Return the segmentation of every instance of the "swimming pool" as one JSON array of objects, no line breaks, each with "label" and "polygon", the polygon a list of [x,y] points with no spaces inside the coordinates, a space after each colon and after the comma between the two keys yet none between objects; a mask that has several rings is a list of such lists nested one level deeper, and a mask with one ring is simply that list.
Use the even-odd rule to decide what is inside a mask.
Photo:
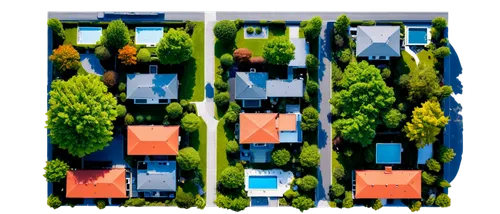
[{"label": "swimming pool", "polygon": [[401,144],[399,143],[377,143],[376,146],[376,163],[379,164],[400,164],[401,162]]},{"label": "swimming pool", "polygon": [[145,45],[154,46],[160,41],[163,36],[164,31],[163,27],[136,27],[136,30],[135,43],[141,45]]},{"label": "swimming pool", "polygon": [[249,176],[248,179],[248,188],[251,189],[278,189],[278,181],[277,176]]},{"label": "swimming pool", "polygon": [[78,27],[77,44],[96,44],[98,40],[99,41],[102,34],[102,27]]},{"label": "swimming pool", "polygon": [[408,45],[424,45],[428,44],[428,37],[427,39],[428,33],[428,29],[426,28],[408,28],[408,42],[407,40]]}]

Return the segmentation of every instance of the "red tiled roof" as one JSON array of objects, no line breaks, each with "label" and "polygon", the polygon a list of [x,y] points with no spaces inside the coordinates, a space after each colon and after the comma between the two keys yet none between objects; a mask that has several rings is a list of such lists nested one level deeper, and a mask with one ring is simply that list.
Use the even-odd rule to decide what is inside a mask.
[{"label": "red tiled roof", "polygon": [[178,153],[179,143],[178,139],[179,135],[179,126],[156,126],[139,125],[135,126],[128,126],[127,139],[127,144],[128,155],[177,155]]},{"label": "red tiled roof", "polygon": [[240,129],[239,140],[240,144],[263,143],[279,143],[279,136],[276,121],[276,117],[279,115],[275,113],[242,113],[239,115],[240,119]]},{"label": "red tiled roof", "polygon": [[127,198],[126,191],[126,182],[125,169],[110,169],[106,170],[71,170],[67,172],[66,187],[66,197],[69,198]]},{"label": "red tiled roof", "polygon": [[362,199],[377,199],[381,198],[390,199],[421,199],[421,170],[397,170],[387,169],[385,170],[359,170],[355,171],[356,187],[355,198]]}]

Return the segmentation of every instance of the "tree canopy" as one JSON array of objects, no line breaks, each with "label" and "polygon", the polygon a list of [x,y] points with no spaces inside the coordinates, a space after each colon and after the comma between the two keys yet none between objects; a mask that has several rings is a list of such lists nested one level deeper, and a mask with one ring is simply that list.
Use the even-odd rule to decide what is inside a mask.
[{"label": "tree canopy", "polygon": [[213,29],[214,34],[218,40],[222,42],[223,43],[230,43],[235,41],[237,30],[236,26],[234,22],[229,20],[223,20],[216,23]]},{"label": "tree canopy", "polygon": [[331,112],[339,117],[333,124],[334,129],[346,140],[366,146],[370,145],[375,135],[375,131],[378,124],[382,124],[382,120],[383,112],[387,112],[395,101],[394,92],[392,88],[387,86],[385,82],[382,78],[379,69],[372,65],[369,65],[365,60],[360,63],[352,63],[348,65],[344,71],[343,78],[337,85],[341,90],[333,94],[330,102],[333,106]]},{"label": "tree canopy", "polygon": [[228,142],[226,146],[226,152],[229,153],[235,153],[239,151],[239,144],[234,140],[232,140]]},{"label": "tree canopy", "polygon": [[175,119],[182,115],[183,111],[183,107],[177,102],[171,102],[166,108],[167,114],[169,119]]},{"label": "tree canopy", "polygon": [[66,174],[69,169],[69,165],[63,161],[62,161],[58,159],[55,159],[50,161],[46,161],[46,165],[44,168],[45,172],[44,176],[48,182],[58,182],[66,178]]},{"label": "tree canopy", "polygon": [[201,159],[199,153],[192,147],[187,147],[180,150],[176,160],[182,170],[184,170],[188,171],[197,169],[201,161]]},{"label": "tree canopy", "polygon": [[[409,95],[408,99],[411,101],[418,101],[422,99],[429,99],[433,97],[439,98],[443,98],[449,96],[452,92],[450,86],[440,86],[439,82],[440,82],[433,67],[423,63],[420,63],[417,68],[411,71],[410,72],[407,77],[403,74],[400,78],[408,78],[407,85],[409,91]],[[402,81],[404,85],[405,81]]]},{"label": "tree canopy", "polygon": [[118,59],[120,59],[122,63],[122,64],[129,65],[133,65],[137,64],[137,56],[136,58],[137,53],[137,49],[133,46],[129,45],[125,45],[124,47],[118,50]]},{"label": "tree canopy", "polygon": [[301,190],[307,192],[311,191],[315,189],[318,183],[318,181],[314,176],[310,175],[307,175],[300,179],[300,184],[298,185]]},{"label": "tree canopy", "polygon": [[433,19],[431,23],[432,23],[432,27],[436,28],[436,30],[440,31],[444,30],[447,26],[447,20],[445,18],[441,17],[436,17],[438,18]]},{"label": "tree canopy", "polygon": [[53,33],[57,35],[60,39],[64,40],[66,38],[65,35],[65,31],[64,31],[62,23],[58,19],[54,18],[50,18],[52,19],[49,19],[47,23],[48,23],[49,28],[52,29]]},{"label": "tree canopy", "polygon": [[314,202],[311,198],[303,196],[299,196],[299,197],[293,199],[292,202],[292,207],[299,209],[302,213],[304,210],[308,210],[310,208],[314,208],[315,206]]},{"label": "tree canopy", "polygon": [[383,117],[384,123],[388,128],[397,128],[402,120],[406,118],[406,115],[400,113],[400,111],[396,109],[391,109],[390,111],[386,113]]},{"label": "tree canopy", "polygon": [[290,41],[288,37],[283,36],[279,36],[270,39],[265,45],[264,48],[263,56],[267,63],[277,65],[288,65],[291,60],[295,59],[295,46]]},{"label": "tree canopy", "polygon": [[68,81],[56,80],[52,82],[52,89],[49,93],[50,97],[49,102],[50,107],[46,114],[48,118],[46,128],[50,130],[49,136],[51,139],[51,143],[63,149],[67,149],[69,153],[75,156],[82,157],[86,155],[104,149],[113,138],[113,121],[115,121],[117,116],[116,106],[117,102],[114,96],[108,92],[106,87],[97,75],[78,75],[72,77]]},{"label": "tree canopy", "polygon": [[311,41],[317,38],[320,34],[322,27],[322,21],[321,17],[317,16],[316,16],[309,20],[306,25],[303,29],[304,33],[304,35],[308,41]]},{"label": "tree canopy", "polygon": [[299,157],[300,162],[303,167],[316,167],[319,165],[320,157],[319,150],[317,145],[310,145],[306,142],[304,142],[304,144],[302,148],[302,150]]},{"label": "tree canopy", "polygon": [[80,57],[79,53],[75,50],[71,44],[66,44],[68,45],[60,45],[57,49],[53,50],[53,54],[49,56],[49,58],[53,63],[57,70],[63,72],[69,70],[77,70],[80,66]]},{"label": "tree canopy", "polygon": [[347,35],[348,32],[348,28],[350,24],[350,19],[344,14],[342,14],[342,15],[338,17],[334,25],[334,29],[336,33],[342,35],[342,36]]},{"label": "tree canopy", "polygon": [[451,204],[451,200],[447,194],[443,193],[442,193],[438,195],[435,200],[435,204],[440,207],[449,207]]},{"label": "tree canopy", "polygon": [[113,50],[117,50],[122,48],[126,45],[130,43],[130,37],[128,28],[123,21],[119,19],[120,20],[114,20],[110,22],[105,31],[104,30],[100,39],[101,43],[102,44],[109,49]]},{"label": "tree canopy", "polygon": [[47,205],[52,208],[55,209],[59,208],[62,204],[62,203],[58,196],[51,194],[47,199]]},{"label": "tree canopy", "polygon": [[412,141],[416,142],[417,148],[422,148],[426,145],[431,144],[436,141],[436,137],[440,132],[443,127],[448,123],[449,118],[444,116],[444,114],[440,107],[439,103],[435,101],[427,101],[421,105],[423,107],[418,107],[413,110],[411,122],[407,122],[403,130],[408,138]]},{"label": "tree canopy", "polygon": [[199,126],[200,120],[199,116],[193,113],[190,113],[186,115],[181,119],[181,126],[185,131],[189,132],[193,132],[197,130]]},{"label": "tree canopy", "polygon": [[334,197],[330,197],[330,200],[334,200],[332,199],[335,197],[340,197],[343,193],[344,195],[345,189],[345,187],[338,183],[334,183],[330,188],[330,195]]},{"label": "tree canopy", "polygon": [[179,64],[186,61],[190,59],[193,51],[193,42],[190,36],[186,32],[182,30],[178,30],[170,28],[167,33],[160,41],[157,46],[157,54],[161,64]]},{"label": "tree canopy", "polygon": [[186,192],[180,187],[178,187],[176,194],[175,200],[176,204],[179,208],[183,208],[187,209],[191,207],[195,206],[195,196],[190,192]]},{"label": "tree canopy", "polygon": [[314,72],[318,70],[319,62],[319,60],[312,54],[307,54],[306,59],[306,67],[309,72],[313,71]]},{"label": "tree canopy", "polygon": [[249,206],[250,206],[250,201],[248,198],[242,197],[241,196],[232,198],[228,196],[222,194],[218,194],[214,203],[219,207],[233,210],[234,211],[240,211],[244,209]]},{"label": "tree canopy", "polygon": [[443,163],[447,163],[453,160],[456,154],[452,148],[444,147],[446,146],[441,146],[439,149],[439,160]]},{"label": "tree canopy", "polygon": [[373,204],[372,207],[372,209],[377,210],[383,207],[382,203],[380,199],[376,199]]},{"label": "tree canopy", "polygon": [[271,155],[274,164],[277,166],[282,166],[286,165],[289,161],[291,157],[290,152],[286,149],[281,149],[273,151],[272,156]]},{"label": "tree canopy", "polygon": [[137,54],[137,58],[139,62],[143,62],[146,63],[151,61],[151,54],[149,50],[145,48],[141,48]]},{"label": "tree canopy", "polygon": [[231,189],[237,189],[243,187],[244,183],[244,172],[236,167],[232,166],[228,166],[230,167],[225,168],[222,172],[219,179],[220,184],[226,188]]},{"label": "tree canopy", "polygon": [[310,106],[304,109],[303,108],[302,114],[301,127],[303,130],[304,131],[313,131],[317,129],[319,118],[319,114],[317,110],[314,107]]},{"label": "tree canopy", "polygon": [[429,170],[436,172],[439,172],[441,170],[441,166],[439,162],[432,158],[426,161],[426,166],[427,166]]}]

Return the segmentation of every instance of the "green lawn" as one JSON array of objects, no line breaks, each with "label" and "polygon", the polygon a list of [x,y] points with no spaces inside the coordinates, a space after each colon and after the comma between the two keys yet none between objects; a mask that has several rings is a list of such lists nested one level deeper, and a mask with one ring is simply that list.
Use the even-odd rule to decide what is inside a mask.
[{"label": "green lawn", "polygon": [[246,48],[253,52],[252,56],[262,56],[263,52],[264,45],[266,44],[267,40],[268,39],[244,39],[244,28],[241,28],[237,33],[236,42],[236,46],[239,48]]},{"label": "green lawn", "polygon": [[[200,117],[201,122],[199,127],[197,131],[191,133],[190,138],[190,146],[194,148],[198,151],[199,154],[201,159],[200,168],[202,174],[203,182],[207,183],[206,182],[207,164],[207,137],[206,139],[207,133],[207,126],[203,119]],[[206,190],[206,184],[203,189]]]},{"label": "green lawn", "polygon": [[196,22],[196,26],[194,30],[192,35],[192,39],[194,44],[193,52],[192,56],[185,65],[185,68],[183,73],[179,75],[179,80],[181,84],[179,90],[179,99],[185,99],[196,102],[199,101],[203,101],[204,97],[204,32],[204,22]]},{"label": "green lawn", "polygon": [[77,44],[77,27],[72,27],[74,28],[68,28],[64,29],[65,31],[65,35],[66,37],[63,43],[64,44],[73,44],[73,45]]},{"label": "green lawn", "polygon": [[417,55],[420,61],[420,63],[423,63],[432,66],[434,66],[434,57],[431,51],[421,50]]},{"label": "green lawn", "polygon": [[416,65],[415,59],[408,53],[405,51],[401,51],[401,57],[398,64],[398,71],[400,74],[408,74],[410,71],[415,69]]},{"label": "green lawn", "polygon": [[229,129],[225,127],[225,122],[224,120],[220,120],[217,127],[217,178],[218,178],[222,171],[230,165],[229,162],[228,158],[226,154],[226,146],[229,141],[233,139],[234,139],[234,133],[229,130]]}]

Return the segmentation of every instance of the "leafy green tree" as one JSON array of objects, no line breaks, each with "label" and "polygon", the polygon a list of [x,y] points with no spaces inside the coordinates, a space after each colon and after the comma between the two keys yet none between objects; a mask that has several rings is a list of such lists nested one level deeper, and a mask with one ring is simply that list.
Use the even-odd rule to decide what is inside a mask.
[{"label": "leafy green tree", "polygon": [[80,61],[80,57],[79,53],[75,50],[71,44],[66,44],[68,45],[60,45],[57,49],[53,50],[53,54],[49,56],[49,60],[53,63],[57,70],[63,72],[70,70],[77,70],[80,66],[81,65]]},{"label": "leafy green tree", "polygon": [[236,26],[234,22],[229,20],[223,20],[216,23],[213,29],[214,34],[218,40],[222,42],[223,43],[233,43],[236,37],[237,30]]},{"label": "leafy green tree", "polygon": [[291,156],[289,151],[286,149],[281,149],[273,151],[272,156],[273,163],[277,166],[283,166],[287,164],[290,160]]},{"label": "leafy green tree", "polygon": [[225,168],[222,172],[219,179],[219,183],[223,186],[228,189],[238,189],[244,186],[244,172],[236,167],[232,166],[228,166],[230,167]]},{"label": "leafy green tree", "polygon": [[439,160],[443,163],[447,163],[453,160],[456,154],[452,148],[444,147],[446,146],[441,146],[439,149]]},{"label": "leafy green tree", "polygon": [[227,107],[229,103],[230,99],[229,93],[227,92],[221,92],[214,96],[214,100],[215,104],[219,107]]},{"label": "leafy green tree", "polygon": [[440,103],[433,101],[426,101],[422,106],[415,108],[412,114],[412,121],[407,123],[403,130],[408,138],[412,141],[416,142],[417,148],[422,148],[427,145],[431,144],[436,141],[436,137],[440,132],[443,127],[448,123],[449,118],[444,116],[444,114],[440,107]]},{"label": "leafy green tree", "polygon": [[[440,82],[433,67],[423,63],[420,63],[416,69],[410,71],[406,85],[409,91],[409,95],[408,99],[411,101],[417,101],[421,99],[436,97],[444,97],[449,96],[450,92],[449,91],[451,88],[448,86],[440,86],[439,83]],[[400,83],[404,84],[400,78]],[[403,76],[400,77],[403,78]]]},{"label": "leafy green tree", "polygon": [[431,206],[434,205],[435,201],[435,197],[434,195],[430,195],[428,199],[427,199],[425,203],[426,203],[427,206]]},{"label": "leafy green tree", "polygon": [[183,110],[182,106],[179,103],[175,102],[171,102],[166,108],[167,113],[168,117],[168,118],[175,119],[182,115],[183,111]]},{"label": "leafy green tree", "polygon": [[233,56],[231,54],[225,53],[227,54],[223,54],[220,59],[221,65],[226,68],[230,67],[233,63],[234,62],[233,60]]},{"label": "leafy green tree", "polygon": [[338,183],[334,183],[330,188],[330,195],[329,193],[330,200],[332,200],[337,197],[340,197],[345,191],[345,187],[342,185]]},{"label": "leafy green tree", "polygon": [[302,114],[301,127],[303,130],[304,131],[313,131],[317,129],[319,118],[319,114],[317,110],[314,107],[310,106],[304,109],[303,108]]},{"label": "leafy green tree", "polygon": [[319,85],[315,81],[309,80],[308,79],[306,86],[306,90],[309,95],[315,95],[318,91]]},{"label": "leafy green tree", "polygon": [[239,197],[231,198],[228,196],[222,194],[218,194],[215,201],[214,202],[217,206],[223,208],[230,209],[237,212],[242,210],[249,206],[250,206],[250,200],[247,198],[243,197]]},{"label": "leafy green tree", "polygon": [[135,121],[134,117],[129,113],[127,114],[126,115],[124,120],[125,124],[126,125],[132,125]]},{"label": "leafy green tree", "polygon": [[161,39],[157,46],[157,51],[156,51],[160,61],[160,63],[165,64],[178,64],[182,63],[186,61],[191,57],[193,50],[193,42],[190,36],[186,32],[182,30],[178,30],[170,28],[166,35]]},{"label": "leafy green tree", "polygon": [[288,65],[291,60],[295,59],[294,52],[296,47],[290,41],[288,37],[283,36],[279,36],[270,39],[265,45],[264,48],[263,56],[267,63],[275,65]]},{"label": "leafy green tree", "polygon": [[126,200],[124,204],[125,207],[132,206],[136,207],[140,207],[146,205],[146,202],[144,198],[130,198]]},{"label": "leafy green tree", "polygon": [[[116,108],[117,102],[111,93],[108,93],[107,88],[97,75],[79,75],[71,77],[68,81],[56,80],[52,82],[52,89],[49,93],[50,97],[49,102],[50,107],[46,114],[48,118],[46,128],[50,130],[49,136],[51,139],[51,143],[63,149],[67,149],[69,154],[80,157],[104,149],[113,138],[113,124],[112,122],[116,120],[117,114]],[[91,93],[93,96],[86,96]]]},{"label": "leafy green tree", "polygon": [[351,55],[352,53],[350,48],[347,48],[343,49],[340,53],[339,59],[342,63],[346,64],[350,62],[351,58]]},{"label": "leafy green tree", "polygon": [[44,168],[45,172],[44,176],[48,182],[58,182],[66,178],[66,174],[69,169],[69,165],[63,161],[62,161],[58,159],[55,159],[50,161],[46,161],[46,165]]},{"label": "leafy green tree", "polygon": [[400,113],[400,111],[396,109],[391,109],[390,111],[385,114],[383,120],[384,120],[384,124],[389,128],[396,128],[399,126],[400,122],[406,118],[406,115]]},{"label": "leafy green tree", "polygon": [[195,196],[190,192],[184,192],[182,188],[180,187],[178,187],[176,194],[175,201],[176,205],[180,208],[183,208],[187,209],[195,206]]},{"label": "leafy green tree", "polygon": [[47,205],[52,208],[55,209],[59,208],[62,204],[62,203],[58,196],[51,194],[47,199]]},{"label": "leafy green tree", "polygon": [[183,170],[189,171],[197,169],[200,164],[201,160],[199,153],[192,147],[187,147],[180,150],[176,160],[179,165],[179,167]]},{"label": "leafy green tree", "polygon": [[206,205],[206,201],[199,195],[196,195],[195,204],[195,206],[199,209],[204,209]]},{"label": "leafy green tree", "polygon": [[341,165],[337,166],[336,166],[333,171],[333,177],[337,180],[338,180],[342,179],[345,175],[345,171],[343,166]]},{"label": "leafy green tree", "polygon": [[431,23],[432,23],[432,28],[433,26],[436,30],[440,31],[444,30],[447,26],[447,20],[445,18],[441,17],[436,17],[438,18],[433,19]]},{"label": "leafy green tree", "polygon": [[137,58],[139,62],[141,62],[146,63],[151,61],[151,54],[149,50],[145,48],[141,48],[137,54]]},{"label": "leafy green tree", "polygon": [[300,196],[300,194],[298,192],[291,189],[289,189],[284,193],[284,197],[288,199],[288,200],[292,200],[292,199]]},{"label": "leafy green tree", "polygon": [[98,46],[97,48],[96,46],[95,53],[96,57],[101,60],[108,60],[111,56],[111,54],[108,49],[104,46]]},{"label": "leafy green tree", "polygon": [[214,85],[214,86],[217,90],[217,91],[221,92],[225,92],[227,91],[229,86],[228,83],[219,78],[215,80]]},{"label": "leafy green tree", "polygon": [[383,207],[382,203],[380,199],[376,199],[373,204],[372,207],[372,209],[377,210]]},{"label": "leafy green tree", "polygon": [[338,17],[334,25],[335,34],[336,33],[342,35],[347,35],[348,31],[348,28],[350,24],[350,19],[344,14],[342,14],[342,15]]},{"label": "leafy green tree", "polygon": [[352,197],[352,192],[350,191],[346,191],[345,193],[345,197],[342,202],[342,207],[345,208],[351,208],[355,205],[354,204]]},{"label": "leafy green tree", "polygon": [[311,191],[315,189],[318,183],[318,181],[314,176],[310,175],[307,175],[302,178],[301,177],[301,182],[299,186],[299,188],[303,191],[307,192]]},{"label": "leafy green tree", "polygon": [[314,202],[312,199],[305,196],[300,196],[298,197],[293,199],[292,202],[292,207],[299,209],[302,213],[304,210],[308,210],[310,208],[314,208],[315,206]]},{"label": "leafy green tree", "polygon": [[106,47],[111,50],[115,50],[115,51],[122,48],[126,45],[130,43],[130,37],[128,28],[123,21],[119,19],[120,20],[115,20],[111,21],[105,31],[104,30],[100,39],[101,43],[102,44]]},{"label": "leafy green tree", "polygon": [[310,145],[306,142],[305,141],[303,146],[299,157],[300,163],[303,167],[316,167],[319,165],[320,157],[319,150],[317,145]]},{"label": "leafy green tree", "polygon": [[239,115],[233,111],[227,111],[223,118],[226,119],[224,120],[231,124],[235,124],[237,121],[239,117]]},{"label": "leafy green tree", "polygon": [[319,60],[312,54],[307,54],[306,59],[306,67],[308,71],[316,72],[318,69],[319,64]]},{"label": "leafy green tree", "polygon": [[436,181],[437,180],[437,176],[433,175],[430,174],[424,171],[421,175],[422,175],[422,180],[423,180],[425,184],[429,185],[433,185]]},{"label": "leafy green tree", "polygon": [[106,206],[107,202],[105,200],[101,199],[96,199],[96,206],[100,209],[104,209]]},{"label": "leafy green tree", "polygon": [[181,119],[181,126],[185,131],[189,132],[193,132],[197,130],[198,130],[199,125],[200,121],[200,117],[193,113],[190,113],[186,115]]},{"label": "leafy green tree", "polygon": [[344,71],[342,79],[338,84],[340,91],[333,94],[330,102],[332,105],[332,114],[340,116],[333,124],[333,128],[346,140],[351,142],[358,143],[365,147],[371,144],[374,137],[376,128],[378,124],[382,124],[382,120],[383,113],[389,110],[395,101],[394,92],[392,88],[387,86],[385,82],[382,78],[378,69],[374,65],[370,65],[365,61],[349,64]]},{"label": "leafy green tree", "polygon": [[50,18],[47,23],[49,28],[52,29],[53,33],[58,36],[61,40],[65,40],[65,32],[62,24],[59,19],[54,18]]},{"label": "leafy green tree", "polygon": [[447,47],[441,47],[437,48],[437,49],[433,51],[434,56],[439,59],[440,58],[444,58],[450,55],[451,53],[450,49]]},{"label": "leafy green tree", "polygon": [[315,16],[310,20],[308,21],[306,26],[303,29],[305,38],[309,41],[311,41],[317,38],[320,34],[322,27],[322,21],[321,17],[317,16]]},{"label": "leafy green tree", "polygon": [[236,141],[232,140],[228,142],[226,146],[226,152],[229,153],[235,153],[239,151],[239,145]]},{"label": "leafy green tree", "polygon": [[421,207],[421,205],[422,205],[420,201],[414,201],[410,204],[410,208],[411,212],[419,211]]},{"label": "leafy green tree", "polygon": [[438,195],[435,201],[435,204],[440,207],[449,207],[451,204],[451,200],[447,194],[443,193],[442,193]]},{"label": "leafy green tree", "polygon": [[439,172],[441,170],[441,166],[439,162],[432,158],[427,160],[426,164],[429,170],[436,172]]},{"label": "leafy green tree", "polygon": [[117,113],[117,116],[120,117],[125,117],[125,116],[127,112],[127,110],[125,106],[120,104],[121,105],[117,105],[116,109]]}]

